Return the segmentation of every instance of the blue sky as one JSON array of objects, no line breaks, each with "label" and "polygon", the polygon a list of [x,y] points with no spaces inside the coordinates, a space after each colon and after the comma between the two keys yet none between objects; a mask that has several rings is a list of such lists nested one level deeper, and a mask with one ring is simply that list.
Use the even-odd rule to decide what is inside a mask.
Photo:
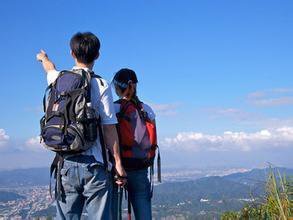
[{"label": "blue sky", "polygon": [[[174,147],[183,151],[177,163],[183,164],[184,155],[191,155],[187,165],[204,166],[222,164],[213,162],[220,151],[227,156],[227,166],[256,166],[267,161],[282,165],[293,166],[287,154],[292,152],[293,119],[292,115],[293,105],[293,29],[292,1],[251,0],[247,1],[190,1],[89,1],[61,1],[53,0],[45,4],[38,1],[5,1],[1,5],[0,23],[1,33],[0,37],[1,47],[0,59],[2,81],[0,89],[2,105],[0,112],[0,142],[1,160],[0,167],[15,167],[11,160],[23,160],[22,167],[45,165],[49,160],[46,151],[39,151],[36,143],[31,140],[39,134],[38,120],[41,116],[41,101],[46,84],[45,77],[40,65],[35,61],[35,54],[43,48],[59,69],[71,68],[73,62],[69,53],[69,39],[76,31],[90,31],[99,36],[102,45],[100,58],[94,70],[108,80],[122,67],[129,67],[137,72],[139,79],[139,93],[142,99],[151,104],[156,111],[161,145],[165,155],[166,164],[173,165]],[[245,151],[246,159],[237,163],[237,158],[242,158]],[[264,140],[265,133],[260,131],[267,131],[270,135]],[[270,151],[274,152],[269,155],[263,154]],[[228,137],[226,131],[233,133]]]}]

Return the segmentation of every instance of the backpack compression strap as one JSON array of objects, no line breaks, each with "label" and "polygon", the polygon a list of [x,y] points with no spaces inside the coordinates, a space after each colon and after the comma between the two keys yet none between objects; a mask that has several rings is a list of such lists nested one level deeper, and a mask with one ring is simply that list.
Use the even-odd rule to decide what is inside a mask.
[{"label": "backpack compression strap", "polygon": [[[106,166],[106,171],[108,168],[108,160],[107,156],[106,147],[104,139],[103,132],[101,124],[101,119],[99,118],[98,126],[99,132],[100,141],[102,150],[102,154],[104,162],[105,168]],[[98,75],[97,75],[93,72],[90,73],[91,78],[95,78],[99,79],[100,82],[102,86],[104,86],[104,82],[102,81],[102,77]]]},{"label": "backpack compression strap", "polygon": [[129,106],[131,106],[133,103],[132,102],[121,99],[115,102],[116,103],[120,104],[120,111],[116,114],[118,118],[123,118],[127,120],[128,121],[130,120],[129,117],[128,118],[125,114]]},{"label": "backpack compression strap", "polygon": [[[99,117],[98,123],[99,137],[102,151],[102,155],[105,168],[108,170],[108,159],[106,149],[106,147],[103,134],[103,130],[101,124],[101,120]],[[102,80],[102,77],[98,75],[94,74],[94,72],[93,71],[89,71],[87,72],[84,70],[82,70],[82,73],[86,78],[88,82],[88,89],[87,102],[91,102],[91,85],[90,83],[92,78],[96,78],[100,80],[101,85],[104,86],[104,84]]]},{"label": "backpack compression strap", "polygon": [[99,80],[102,86],[104,86],[104,82],[102,81],[102,77],[93,73],[91,73],[91,77],[94,78],[100,79]]},{"label": "backpack compression strap", "polygon": [[46,88],[45,93],[43,99],[43,108],[44,112],[46,112],[47,106],[46,107],[47,96],[47,92],[52,88],[52,84],[51,84]]},{"label": "backpack compression strap", "polygon": [[140,102],[139,103],[132,99],[128,101],[129,100],[121,99],[120,99],[114,102],[116,104],[120,104],[120,111],[118,112],[118,116],[124,116],[129,106],[132,105],[136,108],[141,118],[145,119],[145,117],[141,117],[146,113],[143,108],[142,105],[144,103]]}]

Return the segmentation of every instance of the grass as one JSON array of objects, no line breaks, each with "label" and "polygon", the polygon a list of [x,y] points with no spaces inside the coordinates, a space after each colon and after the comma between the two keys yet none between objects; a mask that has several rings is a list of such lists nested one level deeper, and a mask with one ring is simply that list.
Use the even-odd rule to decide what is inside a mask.
[{"label": "grass", "polygon": [[287,177],[279,172],[279,170],[270,167],[270,171],[267,178],[266,185],[266,194],[263,202],[258,204],[247,204],[241,211],[237,212],[226,212],[221,216],[221,220],[293,220],[293,184],[292,177]]}]

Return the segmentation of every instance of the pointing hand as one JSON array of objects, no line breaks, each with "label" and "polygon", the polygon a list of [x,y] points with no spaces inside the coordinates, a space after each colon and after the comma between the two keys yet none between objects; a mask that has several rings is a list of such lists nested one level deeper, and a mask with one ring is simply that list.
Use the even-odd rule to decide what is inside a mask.
[{"label": "pointing hand", "polygon": [[48,59],[48,57],[45,51],[43,50],[42,50],[36,55],[36,59],[41,62],[42,62],[46,59]]}]

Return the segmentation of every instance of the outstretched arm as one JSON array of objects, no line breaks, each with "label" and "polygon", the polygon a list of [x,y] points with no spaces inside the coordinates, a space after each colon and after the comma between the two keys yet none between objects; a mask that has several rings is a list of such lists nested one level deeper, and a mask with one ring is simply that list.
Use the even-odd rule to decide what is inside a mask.
[{"label": "outstretched arm", "polygon": [[46,73],[47,73],[52,70],[56,70],[54,63],[48,58],[48,56],[44,50],[41,50],[36,56],[37,60],[41,62]]}]

